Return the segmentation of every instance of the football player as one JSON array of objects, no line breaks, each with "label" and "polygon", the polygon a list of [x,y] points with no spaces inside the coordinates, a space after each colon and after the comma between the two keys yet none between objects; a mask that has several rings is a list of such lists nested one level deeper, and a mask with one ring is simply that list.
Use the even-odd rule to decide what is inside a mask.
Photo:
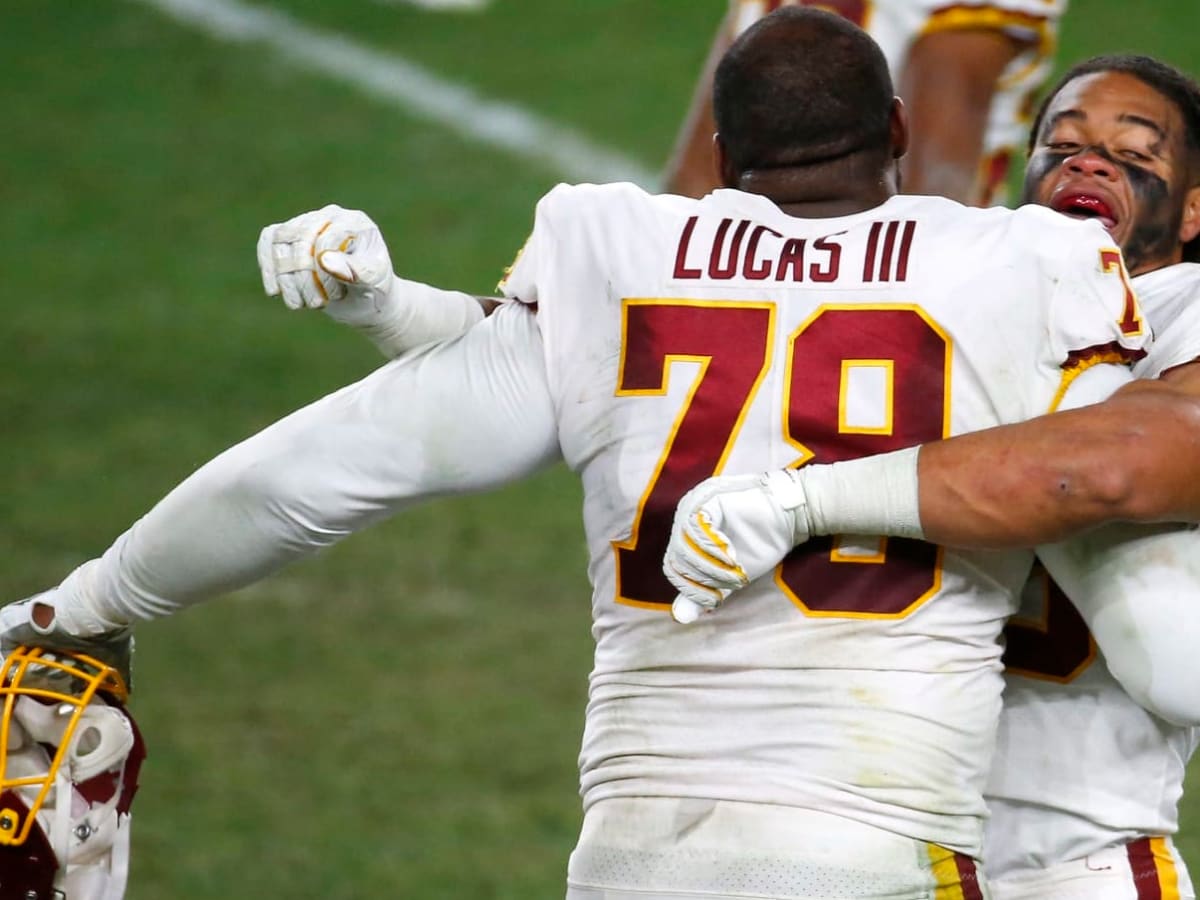
[{"label": "football player", "polygon": [[[969,209],[946,199],[897,196],[897,164],[907,145],[907,124],[880,49],[853,23],[819,10],[786,8],[750,28],[725,56],[714,83],[725,189],[701,199],[649,195],[630,184],[559,186],[539,202],[531,237],[502,285],[509,302],[454,340],[405,354],[370,376],[275,424],[199,469],[97,558],[76,569],[56,588],[0,611],[0,638],[47,643],[95,638],[247,583],[425,498],[496,486],[563,458],[582,477],[596,648],[580,763],[585,822],[567,869],[570,900],[756,896],[766,898],[984,898],[975,863],[982,845],[985,787],[1002,692],[997,635],[1032,561],[1032,552],[962,553],[914,541],[844,542],[770,582],[763,580],[715,626],[680,629],[669,618],[674,589],[660,569],[675,506],[688,487],[718,470],[754,472],[849,441],[856,454],[1026,418],[1074,396],[1131,378],[1124,362],[1143,355],[1148,334],[1118,251],[1103,227],[1030,206],[1019,211]],[[295,305],[321,302],[367,310],[429,299],[428,290],[396,281],[379,235],[361,215],[336,213],[314,226],[312,216],[269,230],[259,250],[267,276]],[[397,336],[379,321],[364,323],[385,347]],[[455,315],[471,318],[471,297],[449,296]],[[1181,656],[1147,645],[1165,665]],[[1193,677],[1190,651],[1177,677]]]},{"label": "football player", "polygon": [[[1124,900],[1195,897],[1188,874],[1169,837],[1179,828],[1177,806],[1197,732],[1151,715],[1122,690],[1099,654],[1084,622],[1060,589],[1042,573],[1029,584],[1021,614],[1009,624],[1005,657],[1008,673],[996,759],[988,789],[991,812],[986,841],[987,870],[995,897],[1004,900]],[[1157,400],[1186,400],[1196,392],[1195,359],[1200,349],[1200,265],[1185,260],[1200,256],[1200,88],[1178,70],[1142,56],[1093,58],[1072,68],[1042,105],[1031,138],[1025,198],[1075,216],[1100,218],[1124,249],[1143,308],[1156,334],[1155,344],[1134,370],[1142,378],[1161,380],[1109,403],[1136,416],[1131,426],[1152,441],[1170,407],[1155,406]],[[1139,540],[1118,549],[1110,545],[1126,532],[1100,532],[1079,546],[1095,556],[1096,568],[1070,594],[1127,585],[1135,592],[1173,573],[1161,540]],[[1011,489],[1008,510],[1020,510],[1024,491],[1006,477],[1037,479],[1047,467],[1083,465],[1111,409],[1097,407],[1079,414],[1089,430],[1078,430],[1071,445],[1005,443],[1007,472],[976,473],[982,479],[1002,478],[1001,490]],[[1183,610],[1134,608],[1122,627],[1150,627],[1154,615],[1186,641],[1195,599],[1181,584],[1175,591]],[[1172,468],[1144,484],[1151,504],[1163,491],[1184,490],[1171,507],[1126,509],[1130,516],[1197,516],[1189,501],[1190,482],[1171,483]],[[704,519],[739,551],[738,526],[710,504]],[[1080,501],[1080,482],[1064,471],[1055,503],[1068,508]],[[953,481],[961,516],[983,509],[960,476]],[[1175,537],[1171,553],[1196,556],[1200,537],[1192,530]],[[1119,476],[1124,454],[1106,440],[1098,452],[1115,451],[1101,463]],[[933,457],[927,470],[922,459],[922,487],[945,461]],[[737,499],[715,495],[710,499],[738,515]],[[687,574],[714,587],[722,585],[691,570]],[[979,436],[985,448],[1001,434]],[[997,544],[1012,536],[996,533]]]},{"label": "football player", "polygon": [[665,175],[667,190],[698,197],[719,186],[711,155],[714,126],[711,103],[712,69],[735,36],[773,9],[790,2],[822,7],[839,13],[867,30],[883,48],[900,95],[909,109],[914,140],[904,164],[904,190],[909,193],[938,195],[981,205],[1000,202],[1010,162],[1026,138],[1034,96],[1049,74],[1056,45],[1058,22],[1067,5],[1066,0],[971,0],[959,4],[940,0],[731,0],[729,11],[719,29]]}]

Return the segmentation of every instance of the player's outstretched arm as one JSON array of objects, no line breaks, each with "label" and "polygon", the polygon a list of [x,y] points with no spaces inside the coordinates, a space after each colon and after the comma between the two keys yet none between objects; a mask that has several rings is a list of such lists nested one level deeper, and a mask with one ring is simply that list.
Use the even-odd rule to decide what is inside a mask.
[{"label": "player's outstretched arm", "polygon": [[459,338],[408,355],[276,423],[200,468],[122,535],[102,557],[85,563],[54,589],[8,609],[0,621],[0,641],[22,640],[15,632],[48,606],[53,617],[39,620],[42,647],[62,640],[102,641],[138,620],[166,616],[184,607],[259,580],[279,568],[420,501],[445,494],[486,490],[522,477],[558,459],[557,429],[545,373],[541,339],[532,310],[510,303]]},{"label": "player's outstretched arm", "polygon": [[388,249],[377,226],[365,213],[330,205],[263,228],[258,241],[257,257],[265,291],[270,296],[281,296],[288,309],[322,308],[335,321],[351,326],[368,337],[390,359],[415,347],[457,336],[493,310],[498,301],[440,289],[395,276]]},{"label": "player's outstretched arm", "polygon": [[1158,522],[1200,522],[1200,363],[1169,371],[1162,379],[1133,382],[1102,403],[922,446],[919,462],[920,519],[924,537],[934,542],[967,547],[1016,547],[1062,540],[1098,524],[1113,521]]},{"label": "player's outstretched arm", "polygon": [[[1061,541],[1108,522],[1200,522],[1200,363],[1174,369],[1161,379],[1130,381],[1102,402],[922,445],[916,455],[899,452],[799,470],[812,534],[861,533],[914,537],[949,546],[984,549],[1028,547]],[[915,496],[899,488],[909,483],[915,485]],[[880,495],[899,501],[890,505],[879,502]]]}]

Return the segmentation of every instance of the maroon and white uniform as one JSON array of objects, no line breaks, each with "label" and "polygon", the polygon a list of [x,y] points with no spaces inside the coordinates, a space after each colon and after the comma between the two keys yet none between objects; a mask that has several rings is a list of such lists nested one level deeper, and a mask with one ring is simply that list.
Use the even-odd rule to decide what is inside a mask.
[{"label": "maroon and white uniform", "polygon": [[[1187,763],[1197,743],[1197,729],[1172,724],[1137,705],[1115,680],[1082,619],[1063,592],[1042,571],[1027,585],[1020,612],[1007,627],[1006,684],[997,753],[988,787],[990,812],[985,845],[987,867],[996,900],[1125,900],[1191,898],[1194,894],[1186,868],[1169,837],[1178,830],[1178,809]],[[1133,283],[1156,338],[1149,354],[1134,367],[1136,376],[1150,378],[1200,357],[1200,264],[1183,263],[1137,277]],[[1191,552],[1200,555],[1200,533],[1178,538],[1195,544]],[[1138,577],[1173,579],[1170,568]],[[1148,584],[1134,587],[1148,595]]]},{"label": "maroon and white uniform", "polygon": [[[597,648],[581,761],[585,807],[603,816],[605,801],[646,797],[712,799],[818,810],[972,856],[979,852],[983,810],[981,788],[990,758],[1001,685],[996,637],[1031,562],[1031,553],[965,554],[908,541],[843,538],[812,542],[794,553],[776,577],[750,586],[711,623],[681,631],[665,614],[675,593],[659,571],[674,507],[683,491],[713,472],[755,472],[808,459],[831,460],[886,450],[1043,413],[1054,406],[1075,367],[1136,352],[1144,333],[1106,233],[1039,208],[975,211],[941,199],[897,197],[871,212],[830,220],[797,221],[762,197],[724,189],[698,201],[650,197],[630,186],[558,188],[540,203],[533,235],[503,287],[506,294],[537,305],[564,457],[583,477]],[[652,865],[684,879],[673,887],[761,891],[765,882],[716,884],[666,847],[628,846],[619,836],[629,817],[620,814],[606,836],[588,834],[571,863],[576,885],[611,886],[612,873]],[[785,869],[805,854],[797,836],[777,864]]]},{"label": "maroon and white uniform", "polygon": [[900,196],[856,215],[818,220],[792,218],[761,196],[722,189],[701,200],[658,196],[621,184],[555,188],[539,203],[531,237],[502,287],[515,300],[453,341],[422,349],[285,419],[201,468],[96,560],[82,566],[56,590],[59,610],[79,605],[111,623],[162,614],[259,576],[424,498],[499,485],[561,458],[582,477],[596,648],[580,762],[585,821],[568,873],[572,898],[727,896],[975,900],[985,895],[970,860],[982,850],[983,798],[1003,689],[998,636],[1032,564],[1032,552],[959,553],[911,540],[843,537],[810,541],[709,621],[684,629],[669,618],[673,590],[660,571],[675,506],[685,491],[712,473],[758,472],[804,460],[837,461],[1043,414],[1095,374],[1123,373],[1149,337],[1120,259],[1103,227],[1040,209],[973,209],[939,198]]}]

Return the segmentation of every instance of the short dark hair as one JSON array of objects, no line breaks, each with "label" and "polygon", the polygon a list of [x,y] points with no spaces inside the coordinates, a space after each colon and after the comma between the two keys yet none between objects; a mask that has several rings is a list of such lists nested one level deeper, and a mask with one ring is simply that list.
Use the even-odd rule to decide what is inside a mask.
[{"label": "short dark hair", "polygon": [[894,91],[885,56],[875,42],[862,30],[841,16],[818,9],[788,6],[779,9],[755,23],[736,40],[719,63],[714,78],[713,115],[729,160],[737,171],[803,165],[829,161],[860,151],[889,151],[890,117]]},{"label": "short dark hair", "polygon": [[[1138,79],[1168,100],[1177,108],[1183,121],[1185,147],[1188,157],[1188,177],[1193,184],[1200,181],[1200,84],[1181,70],[1152,57],[1133,54],[1114,54],[1093,57],[1076,64],[1067,70],[1043,100],[1038,109],[1030,131],[1027,149],[1029,153],[1033,152],[1049,105],[1065,86],[1076,79],[1091,74],[1110,72],[1122,73]],[[1187,261],[1200,262],[1200,236],[1184,245],[1183,258]]]}]

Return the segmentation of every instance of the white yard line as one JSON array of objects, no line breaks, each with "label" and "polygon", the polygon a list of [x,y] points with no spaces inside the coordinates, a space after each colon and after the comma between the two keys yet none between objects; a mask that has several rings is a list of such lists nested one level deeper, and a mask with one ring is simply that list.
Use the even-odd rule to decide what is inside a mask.
[{"label": "white yard line", "polygon": [[449,11],[453,12],[466,11],[476,11],[481,10],[489,4],[489,0],[375,0],[375,2],[384,5],[400,5],[405,4],[433,11]]},{"label": "white yard line", "polygon": [[332,31],[311,27],[280,11],[231,0],[135,0],[224,41],[262,43],[292,65],[341,80],[359,91],[484,145],[501,149],[532,162],[544,164],[566,181],[632,181],[651,188],[658,178],[635,160],[593,142],[581,134],[547,120],[518,105],[485,98],[468,87],[445,80],[398,55],[379,51]]}]

